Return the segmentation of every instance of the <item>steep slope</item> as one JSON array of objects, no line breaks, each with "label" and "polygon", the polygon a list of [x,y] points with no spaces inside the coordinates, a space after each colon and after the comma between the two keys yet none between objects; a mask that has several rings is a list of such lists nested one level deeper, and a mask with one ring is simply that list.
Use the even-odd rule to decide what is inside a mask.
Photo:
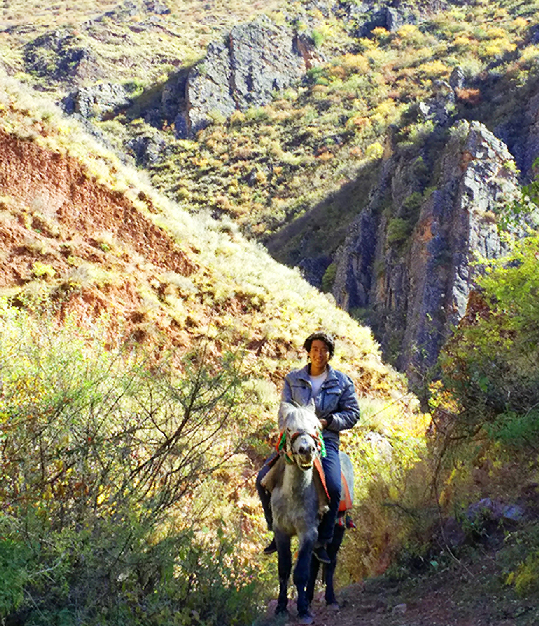
[{"label": "steep slope", "polygon": [[[208,363],[216,363],[229,348],[243,353],[242,366],[251,400],[240,408],[245,427],[241,454],[235,458],[237,472],[223,471],[216,480],[223,480],[227,508],[241,500],[241,508],[232,509],[246,535],[238,549],[254,555],[264,537],[263,521],[254,490],[255,469],[269,450],[267,439],[275,436],[275,417],[284,373],[304,362],[301,345],[312,329],[325,328],[335,335],[338,347],[334,364],[351,375],[358,391],[363,415],[361,425],[344,441],[363,480],[357,495],[368,515],[354,539],[355,546],[345,567],[349,577],[356,579],[387,566],[387,550],[394,551],[408,532],[401,520],[391,520],[392,531],[385,532],[384,502],[390,489],[392,498],[407,499],[418,507],[418,499],[408,488],[406,473],[424,455],[426,419],[402,377],[384,362],[369,329],[362,327],[301,277],[298,272],[280,265],[260,246],[245,239],[232,224],[190,215],[166,200],[81,130],[77,123],[64,119],[58,110],[14,82],[4,78],[0,106],[0,238],[2,245],[1,296],[15,306],[38,310],[48,308],[58,317],[92,330],[96,322],[107,329],[107,344],[144,346],[148,355],[171,351],[177,364],[186,352],[202,345]],[[352,556],[361,550],[362,559]]]},{"label": "steep slope", "polygon": [[361,328],[306,283],[297,273],[274,262],[262,248],[245,240],[232,225],[191,218],[178,207],[164,201],[134,175],[121,168],[117,159],[83,134],[77,126],[60,119],[59,114],[42,102],[43,109],[28,109],[33,94],[22,94],[17,85],[6,80],[0,117],[2,125],[0,171],[3,252],[2,285],[4,292],[14,295],[43,291],[68,307],[81,307],[81,315],[98,315],[101,308],[111,307],[122,320],[131,322],[134,333],[157,328],[184,346],[194,336],[209,333],[209,326],[233,330],[254,352],[277,360],[270,368],[285,369],[308,328],[326,326],[343,340],[343,350],[361,390],[388,393],[393,384],[399,386],[398,377],[383,365],[369,331]]}]

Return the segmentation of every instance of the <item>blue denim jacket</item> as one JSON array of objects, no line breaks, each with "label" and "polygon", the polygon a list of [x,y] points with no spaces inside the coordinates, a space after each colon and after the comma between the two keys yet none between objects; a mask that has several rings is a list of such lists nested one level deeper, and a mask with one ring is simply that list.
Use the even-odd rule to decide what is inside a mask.
[{"label": "blue denim jacket", "polygon": [[[353,427],[359,419],[360,413],[358,401],[353,382],[348,376],[328,365],[328,375],[315,399],[315,410],[318,417],[326,419],[328,423],[323,432],[324,438],[339,441],[339,432]],[[283,403],[293,401],[302,406],[306,406],[311,400],[312,389],[309,374],[310,364],[298,370],[294,370],[285,377],[282,399]],[[281,415],[279,415],[279,426],[282,431]]]}]

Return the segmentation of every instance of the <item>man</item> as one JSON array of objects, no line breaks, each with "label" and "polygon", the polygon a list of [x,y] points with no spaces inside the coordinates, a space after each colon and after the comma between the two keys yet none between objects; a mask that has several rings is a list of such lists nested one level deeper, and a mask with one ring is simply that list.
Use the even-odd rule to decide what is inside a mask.
[{"label": "man", "polygon": [[[330,366],[329,362],[335,351],[334,339],[327,333],[320,331],[312,334],[306,339],[303,346],[307,353],[309,361],[305,367],[291,372],[285,377],[282,402],[294,402],[301,406],[306,406],[310,400],[314,401],[316,414],[319,418],[326,450],[326,455],[322,460],[329,500],[329,509],[323,516],[318,529],[318,540],[314,550],[315,557],[323,563],[331,563],[325,546],[331,542],[339,508],[341,485],[341,470],[339,456],[339,432],[353,427],[359,419],[360,413],[357,396],[352,380],[346,375]],[[263,507],[269,529],[272,530],[271,494],[262,486],[261,481],[269,470],[275,455],[271,455],[258,475],[256,485]],[[276,551],[275,539],[263,550],[266,555]]]}]

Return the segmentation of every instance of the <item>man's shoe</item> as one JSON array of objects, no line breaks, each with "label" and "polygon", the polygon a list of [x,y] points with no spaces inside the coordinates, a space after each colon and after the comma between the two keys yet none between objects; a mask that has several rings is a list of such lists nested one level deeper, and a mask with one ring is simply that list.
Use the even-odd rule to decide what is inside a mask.
[{"label": "man's shoe", "polygon": [[330,564],[331,560],[324,546],[320,546],[316,548],[313,551],[314,556],[322,563],[326,564]]},{"label": "man's shoe", "polygon": [[273,538],[269,545],[264,548],[263,553],[266,555],[270,555],[276,552],[277,550],[275,539]]}]

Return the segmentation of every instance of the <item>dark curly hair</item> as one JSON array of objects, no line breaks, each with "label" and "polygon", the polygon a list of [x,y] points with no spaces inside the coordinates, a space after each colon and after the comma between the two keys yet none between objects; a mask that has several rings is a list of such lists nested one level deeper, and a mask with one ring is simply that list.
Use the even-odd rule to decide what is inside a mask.
[{"label": "dark curly hair", "polygon": [[333,358],[335,347],[335,341],[331,335],[323,331],[318,331],[308,336],[303,345],[304,349],[308,352],[311,350],[312,342],[316,340],[320,340],[324,342],[328,349],[329,354],[329,358]]}]

